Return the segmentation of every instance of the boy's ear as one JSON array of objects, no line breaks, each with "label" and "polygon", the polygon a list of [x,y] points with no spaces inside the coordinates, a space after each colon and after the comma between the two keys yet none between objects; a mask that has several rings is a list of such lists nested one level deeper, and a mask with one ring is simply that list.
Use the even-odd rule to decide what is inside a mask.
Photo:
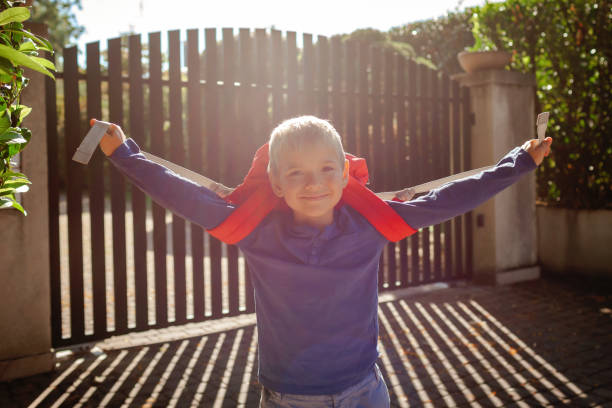
[{"label": "boy's ear", "polygon": [[343,188],[347,186],[349,178],[349,170],[350,164],[348,159],[345,159],[344,163],[343,176],[342,174],[343,182]]},{"label": "boy's ear", "polygon": [[277,197],[282,198],[284,194],[283,193],[282,187],[280,186],[280,182],[278,176],[276,176],[270,172],[268,174],[269,181],[271,186],[274,193]]}]

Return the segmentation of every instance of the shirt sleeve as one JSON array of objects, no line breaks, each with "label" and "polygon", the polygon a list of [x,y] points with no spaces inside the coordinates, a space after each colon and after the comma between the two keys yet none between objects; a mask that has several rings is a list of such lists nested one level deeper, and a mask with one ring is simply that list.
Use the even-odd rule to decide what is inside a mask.
[{"label": "shirt sleeve", "polygon": [[187,220],[208,229],[212,229],[218,225],[234,211],[235,207],[219,197],[212,191],[177,174],[163,166],[149,160],[141,153],[138,145],[132,139],[128,139],[117,148],[108,158],[113,165],[137,187],[152,198],[155,202]]},{"label": "shirt sleeve", "polygon": [[447,183],[440,187],[431,191],[427,194],[406,202],[388,201],[389,205],[414,229],[418,229],[440,223],[469,211],[483,203],[504,189],[516,182],[525,174],[533,170],[537,167],[529,153],[520,147],[516,147],[497,163],[495,167],[472,176]]}]

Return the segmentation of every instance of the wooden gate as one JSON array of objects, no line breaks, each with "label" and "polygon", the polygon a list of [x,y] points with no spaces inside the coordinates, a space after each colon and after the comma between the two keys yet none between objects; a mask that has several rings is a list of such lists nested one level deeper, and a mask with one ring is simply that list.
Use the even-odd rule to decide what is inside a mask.
[{"label": "wooden gate", "polygon": [[[373,191],[398,189],[469,169],[471,115],[468,91],[442,74],[385,49],[351,41],[304,34],[299,43],[295,32],[223,29],[220,34],[214,29],[192,30],[149,34],[144,47],[140,35],[109,39],[104,50],[98,42],[87,44],[84,61],[78,62],[78,48],[63,49],[63,71],[47,87],[51,241],[52,328],[54,348],[102,339],[110,336],[245,313],[254,312],[253,293],[247,266],[236,246],[225,245],[179,217],[168,213],[127,182],[98,152],[87,168],[70,160],[89,127],[87,119],[93,117],[118,123],[143,149],[232,186],[240,182],[256,149],[265,142],[272,128],[283,119],[309,113],[330,120],[342,136],[346,151],[367,158]],[[379,282],[381,291],[436,282],[469,278],[471,270],[471,223],[469,214],[424,230],[397,244],[389,244],[381,260]]]}]

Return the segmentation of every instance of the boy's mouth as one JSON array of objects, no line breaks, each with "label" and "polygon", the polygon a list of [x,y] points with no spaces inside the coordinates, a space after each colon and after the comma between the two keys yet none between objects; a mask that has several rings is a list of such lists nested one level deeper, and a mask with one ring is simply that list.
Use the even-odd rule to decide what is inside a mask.
[{"label": "boy's mouth", "polygon": [[314,201],[326,198],[329,194],[317,194],[319,195],[314,195],[302,196],[301,198],[305,200],[312,201]]}]

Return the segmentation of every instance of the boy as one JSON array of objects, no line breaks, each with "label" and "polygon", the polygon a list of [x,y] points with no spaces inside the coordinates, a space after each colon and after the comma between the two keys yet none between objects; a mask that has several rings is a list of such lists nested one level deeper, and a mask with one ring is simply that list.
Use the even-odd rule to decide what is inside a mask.
[{"label": "boy", "polygon": [[[338,133],[328,122],[311,116],[286,120],[272,132],[269,144],[268,178],[274,194],[283,200],[291,211],[272,211],[238,244],[248,262],[255,291],[259,355],[259,381],[263,385],[260,407],[389,407],[389,394],[376,362],[378,330],[377,309],[377,269],[380,255],[387,241],[359,212],[347,205],[337,205],[349,180],[349,168]],[[125,138],[121,129],[113,125],[99,144],[115,166],[136,185],[160,204],[188,220],[208,229],[214,228],[227,218],[236,208],[209,190],[180,177],[161,166],[146,160],[133,140]],[[439,223],[470,210],[518,180],[520,176],[536,168],[549,153],[552,139],[546,138],[543,143],[532,140],[508,153],[492,170],[448,184],[410,202],[386,202],[408,225],[416,229]]]}]

